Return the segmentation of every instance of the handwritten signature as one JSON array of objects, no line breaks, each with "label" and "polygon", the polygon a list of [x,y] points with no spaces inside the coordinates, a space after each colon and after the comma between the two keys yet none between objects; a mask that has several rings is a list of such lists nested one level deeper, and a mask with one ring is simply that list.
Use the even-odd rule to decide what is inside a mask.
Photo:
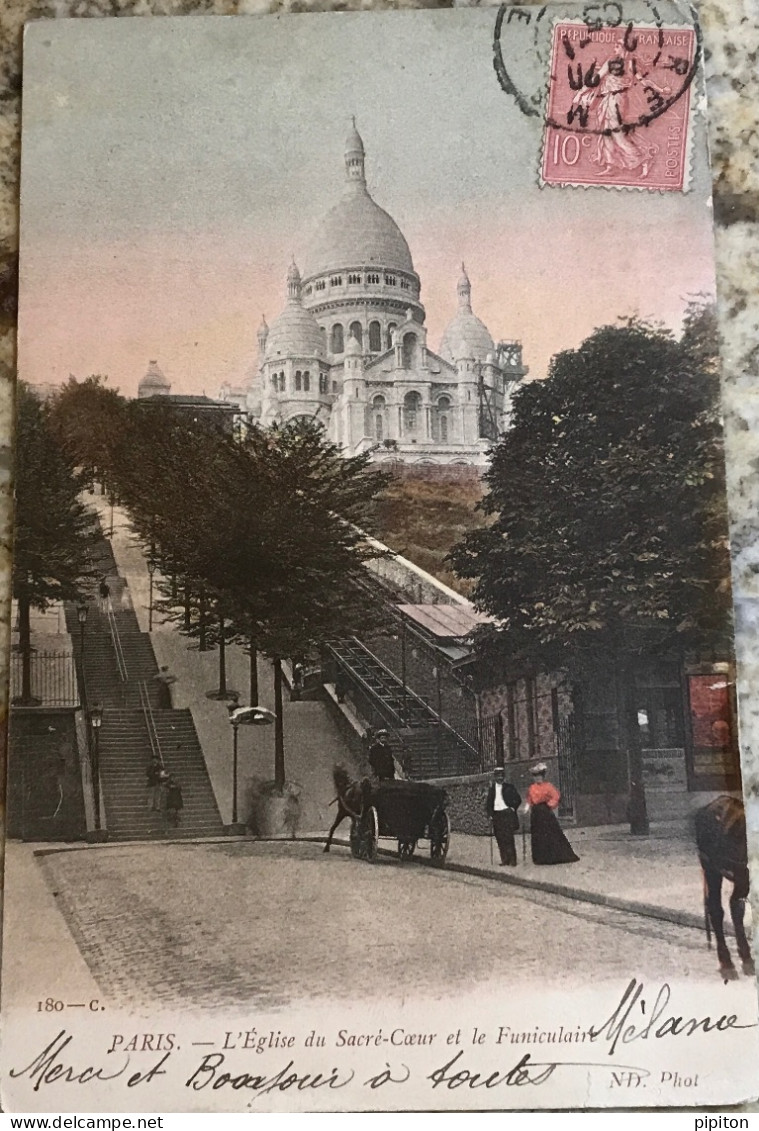
[{"label": "handwritten signature", "polygon": [[591,1026],[588,1031],[590,1039],[594,1041],[603,1037],[608,1044],[608,1055],[613,1057],[619,1043],[626,1044],[637,1040],[660,1039],[668,1037],[689,1037],[699,1032],[706,1033],[755,1028],[756,1022],[740,1023],[736,1014],[723,1014],[716,1018],[705,1015],[701,1018],[684,1016],[667,1010],[672,992],[668,983],[661,984],[651,1004],[643,983],[632,977],[619,1002],[609,1017],[599,1026]]}]

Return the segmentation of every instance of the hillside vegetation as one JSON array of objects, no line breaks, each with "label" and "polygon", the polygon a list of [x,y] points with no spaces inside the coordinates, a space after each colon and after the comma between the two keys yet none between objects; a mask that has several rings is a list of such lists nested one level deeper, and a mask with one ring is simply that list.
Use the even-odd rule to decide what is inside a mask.
[{"label": "hillside vegetation", "polygon": [[484,492],[480,482],[442,482],[411,478],[397,478],[378,500],[376,533],[378,538],[391,548],[457,591],[468,596],[473,586],[472,582],[457,578],[444,560],[452,548],[467,533],[486,525],[486,516],[475,509]]}]

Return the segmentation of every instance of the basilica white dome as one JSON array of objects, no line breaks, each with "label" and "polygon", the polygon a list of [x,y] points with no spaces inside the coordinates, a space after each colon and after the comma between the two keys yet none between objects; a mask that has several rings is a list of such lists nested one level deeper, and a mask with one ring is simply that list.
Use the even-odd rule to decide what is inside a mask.
[{"label": "basilica white dome", "polygon": [[483,362],[496,349],[492,337],[484,323],[471,310],[471,284],[462,263],[462,272],[457,288],[459,307],[457,313],[447,327],[441,340],[439,352],[441,357],[452,363],[461,359],[470,358]]},{"label": "basilica white dome", "polygon": [[310,278],[349,268],[376,267],[413,273],[414,269],[410,251],[404,236],[391,216],[375,203],[365,188],[351,187],[344,197],[331,209],[321,223],[307,256],[304,277]]},{"label": "basilica white dome", "polygon": [[308,279],[348,268],[375,267],[413,273],[414,267],[408,243],[393,218],[373,200],[366,186],[364,167],[364,147],[354,123],[345,145],[346,184],[344,195],[322,220],[306,257],[304,278]]},{"label": "basilica white dome", "polygon": [[287,303],[281,314],[274,320],[265,337],[265,361],[273,361],[279,357],[286,358],[324,359],[326,355],[323,335],[313,315],[303,307],[301,299],[301,279],[297,266],[293,263],[288,270],[287,283]]}]

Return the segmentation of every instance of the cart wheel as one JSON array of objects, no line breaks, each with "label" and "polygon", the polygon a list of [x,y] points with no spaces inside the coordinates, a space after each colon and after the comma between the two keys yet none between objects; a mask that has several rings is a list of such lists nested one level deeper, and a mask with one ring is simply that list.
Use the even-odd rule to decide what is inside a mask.
[{"label": "cart wheel", "polygon": [[357,859],[361,858],[361,840],[359,822],[353,817],[351,821],[349,840],[352,856]]},{"label": "cart wheel", "polygon": [[416,847],[416,841],[412,840],[398,840],[398,855],[401,861],[409,860],[413,857]]},{"label": "cart wheel", "polygon": [[440,867],[444,864],[450,844],[450,822],[447,812],[443,809],[438,809],[433,816],[430,825],[430,852],[431,860]]},{"label": "cart wheel", "polygon": [[370,806],[363,812],[361,823],[361,857],[373,864],[377,855],[379,830],[377,810],[374,806]]}]

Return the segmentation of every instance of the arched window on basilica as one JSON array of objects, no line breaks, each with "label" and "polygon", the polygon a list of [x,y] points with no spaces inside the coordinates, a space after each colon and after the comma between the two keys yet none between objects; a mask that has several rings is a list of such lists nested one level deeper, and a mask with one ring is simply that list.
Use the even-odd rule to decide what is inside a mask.
[{"label": "arched window on basilica", "polygon": [[404,399],[403,410],[403,420],[404,432],[407,434],[413,434],[417,432],[419,428],[421,413],[421,395],[416,391],[407,393]]},{"label": "arched window on basilica", "polygon": [[386,403],[385,397],[381,395],[376,395],[372,401],[372,408],[373,430],[375,440],[379,442],[383,441],[385,437],[385,425]]},{"label": "arched window on basilica", "polygon": [[310,374],[308,370],[303,373],[303,392],[310,392]]},{"label": "arched window on basilica", "polygon": [[329,391],[329,378],[327,372],[319,372],[319,394],[327,394]]},{"label": "arched window on basilica", "polygon": [[417,357],[418,344],[416,336],[413,332],[408,332],[403,336],[402,351],[402,364],[405,369],[411,369],[415,368]]},{"label": "arched window on basilica", "polygon": [[301,391],[302,385],[302,374],[300,370],[295,371],[295,391]]},{"label": "arched window on basilica", "polygon": [[446,395],[438,396],[432,420],[433,432],[433,436],[436,441],[443,443],[449,442],[450,428],[451,398]]},{"label": "arched window on basilica", "polygon": [[372,321],[369,325],[368,329],[369,339],[369,351],[375,353],[381,352],[381,324],[377,321]]},{"label": "arched window on basilica", "polygon": [[282,370],[279,374],[279,392],[285,392],[286,386],[286,381],[285,374]]},{"label": "arched window on basilica", "polygon": [[389,323],[387,331],[387,344],[386,348],[388,349],[393,348],[395,331],[397,330],[397,325],[394,323]]},{"label": "arched window on basilica", "polygon": [[361,323],[357,321],[355,321],[350,324],[349,332],[349,336],[353,336],[361,346],[363,343],[363,329]]},{"label": "arched window on basilica", "polygon": [[344,352],[344,340],[343,327],[339,322],[333,325],[331,333],[331,352],[335,354],[340,354]]}]

